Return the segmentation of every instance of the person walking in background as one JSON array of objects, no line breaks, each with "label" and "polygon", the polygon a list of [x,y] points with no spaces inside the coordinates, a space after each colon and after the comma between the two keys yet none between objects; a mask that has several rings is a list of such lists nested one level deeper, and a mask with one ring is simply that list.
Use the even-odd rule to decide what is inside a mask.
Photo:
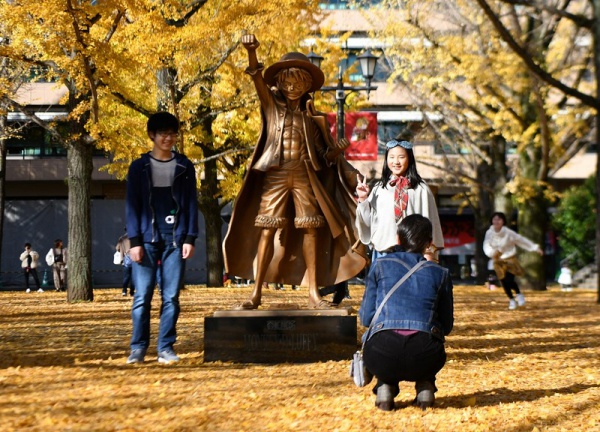
[{"label": "person walking in background", "polygon": [[359,178],[356,190],[358,205],[356,213],[356,226],[360,239],[364,244],[371,245],[373,249],[372,262],[397,245],[397,229],[400,222],[407,216],[413,214],[420,214],[429,219],[433,227],[433,242],[425,254],[437,261],[438,257],[438,251],[444,248],[444,241],[436,203],[432,192],[417,172],[416,164],[412,142],[392,140],[386,144],[386,151],[380,180],[375,185],[372,191],[364,179]]},{"label": "person walking in background", "polygon": [[345,298],[351,299],[348,287],[348,281],[344,281],[337,284],[325,287],[319,289],[319,294],[323,297],[333,293],[333,297],[331,303],[335,305],[339,306],[344,299]]},{"label": "person walking in background", "polygon": [[[453,287],[449,271],[432,261],[425,261],[424,253],[429,249],[432,242],[432,224],[428,219],[418,214],[412,214],[403,219],[397,230],[398,246],[372,263],[366,282],[365,292],[359,312],[360,324],[371,328],[364,335],[365,342],[363,352],[365,365],[369,372],[377,378],[377,383],[373,391],[376,395],[375,405],[382,410],[389,411],[395,409],[394,398],[399,394],[399,381],[415,382],[416,397],[414,403],[422,409],[433,406],[437,389],[435,385],[436,375],[446,363],[445,338],[452,330],[454,321],[453,308]],[[413,273],[392,292],[396,286],[409,272]]]},{"label": "person walking in background", "polygon": [[121,256],[121,260],[123,267],[123,273],[122,296],[126,296],[128,287],[130,287],[130,296],[134,296],[135,289],[132,278],[132,261],[129,255],[130,246],[130,242],[126,232],[118,240],[116,247],[116,251],[120,252]]},{"label": "person walking in background", "polygon": [[56,291],[66,291],[66,280],[67,258],[67,248],[65,248],[61,239],[56,239],[54,243],[54,247],[50,249],[46,256],[46,262],[48,266],[52,267],[53,271],[54,286]]},{"label": "person walking in background", "polygon": [[159,363],[174,363],[180,360],[173,348],[176,338],[176,325],[180,311],[179,296],[184,274],[185,260],[193,256],[195,241],[198,235],[198,218],[196,174],[193,164],[186,156],[172,151],[178,137],[179,123],[176,117],[166,112],[159,112],[150,116],[147,123],[147,133],[153,144],[153,149],[131,163],[127,178],[126,207],[126,228],[130,243],[129,255],[133,262],[133,279],[135,290],[132,308],[132,319],[133,325],[128,364],[143,362],[149,345],[151,304],[157,277],[157,271],[161,271],[160,293],[161,299],[159,330],[157,348]]},{"label": "person walking in background", "polygon": [[[505,214],[501,212],[494,212],[491,218],[491,226],[486,233],[483,244],[484,253],[493,260],[495,273],[509,299],[509,304],[508,309],[513,310],[520,306],[524,306],[526,301],[517,284],[515,277],[524,275],[524,271],[517,258],[517,246],[531,252],[535,252],[541,255],[544,254],[540,246],[525,237],[506,227],[507,220]],[[513,296],[513,291],[517,295]]]},{"label": "person walking in background", "polygon": [[560,269],[560,273],[557,280],[561,287],[561,291],[566,292],[572,292],[572,271],[569,266],[569,262],[567,260],[563,260],[560,264],[561,268]]},{"label": "person walking in background", "polygon": [[25,279],[26,293],[30,293],[29,278],[30,274],[32,276],[35,282],[37,288],[37,292],[43,292],[43,289],[41,288],[37,270],[39,255],[37,252],[31,249],[31,243],[25,243],[25,248],[24,252],[20,256],[21,264],[24,274]]}]

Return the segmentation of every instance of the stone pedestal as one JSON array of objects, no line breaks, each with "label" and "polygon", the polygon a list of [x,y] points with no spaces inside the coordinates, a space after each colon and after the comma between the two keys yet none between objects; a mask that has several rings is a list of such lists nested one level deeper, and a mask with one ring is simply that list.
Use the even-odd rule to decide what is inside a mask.
[{"label": "stone pedestal", "polygon": [[350,309],[335,309],[331,310],[261,310],[239,311],[216,311],[212,317],[206,317],[204,323],[204,361],[229,361],[245,363],[280,363],[284,362],[299,363],[350,359],[357,348],[357,318],[350,315]]}]

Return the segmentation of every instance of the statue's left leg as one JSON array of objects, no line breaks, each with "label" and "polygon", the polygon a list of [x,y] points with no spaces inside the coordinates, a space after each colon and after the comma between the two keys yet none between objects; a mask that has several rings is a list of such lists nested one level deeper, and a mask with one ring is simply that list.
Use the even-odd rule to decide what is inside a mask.
[{"label": "statue's left leg", "polygon": [[327,309],[333,307],[331,303],[323,299],[320,294],[318,289],[317,280],[317,230],[314,228],[306,228],[303,238],[303,254],[306,265],[309,285],[309,296],[308,307],[311,309]]}]

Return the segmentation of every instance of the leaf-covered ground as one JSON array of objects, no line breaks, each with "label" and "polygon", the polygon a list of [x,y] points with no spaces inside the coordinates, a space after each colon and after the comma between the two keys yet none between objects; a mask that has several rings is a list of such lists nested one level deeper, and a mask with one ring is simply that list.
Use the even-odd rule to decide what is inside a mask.
[{"label": "leaf-covered ground", "polygon": [[[526,292],[527,306],[515,311],[507,311],[507,301],[501,290],[489,291],[482,287],[460,286],[455,287],[455,330],[447,340],[448,362],[438,377],[437,406],[424,412],[410,405],[414,395],[413,384],[403,383],[393,413],[376,410],[370,387],[356,388],[348,376],[348,361],[268,365],[203,362],[203,318],[246,298],[251,289],[187,287],[181,294],[182,310],[178,326],[179,340],[175,348],[183,360],[177,365],[158,365],[154,352],[159,299],[154,298],[153,339],[144,365],[125,365],[130,334],[130,297],[121,297],[119,289],[96,290],[94,303],[67,304],[65,293],[0,292],[0,428],[4,431],[433,431],[600,431],[600,311],[595,292],[578,290],[566,294],[555,288],[545,292]],[[307,290],[289,291],[264,291],[263,304],[293,302],[306,304]],[[363,287],[351,286],[352,299],[343,304],[358,309]]]}]

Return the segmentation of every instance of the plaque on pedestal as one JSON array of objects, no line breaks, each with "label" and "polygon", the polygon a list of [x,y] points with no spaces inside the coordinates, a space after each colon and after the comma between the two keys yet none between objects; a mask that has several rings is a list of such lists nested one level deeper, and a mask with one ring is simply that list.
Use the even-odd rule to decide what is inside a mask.
[{"label": "plaque on pedestal", "polygon": [[237,311],[230,310],[216,311],[212,317],[206,317],[204,321],[204,361],[229,361],[245,363],[280,363],[284,362],[299,363],[350,359],[357,348],[357,337],[356,316],[351,316],[349,308],[326,310],[259,310]]}]

